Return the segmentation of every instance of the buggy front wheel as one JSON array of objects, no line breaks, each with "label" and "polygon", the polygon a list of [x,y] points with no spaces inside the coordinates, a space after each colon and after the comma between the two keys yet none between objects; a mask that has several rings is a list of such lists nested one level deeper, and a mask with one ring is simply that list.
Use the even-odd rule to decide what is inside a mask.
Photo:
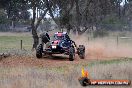
[{"label": "buggy front wheel", "polygon": [[43,47],[41,43],[37,48],[36,51],[36,57],[38,58],[42,58],[42,55]]},{"label": "buggy front wheel", "polygon": [[70,47],[69,50],[69,61],[73,61],[75,58],[75,51],[74,47]]}]

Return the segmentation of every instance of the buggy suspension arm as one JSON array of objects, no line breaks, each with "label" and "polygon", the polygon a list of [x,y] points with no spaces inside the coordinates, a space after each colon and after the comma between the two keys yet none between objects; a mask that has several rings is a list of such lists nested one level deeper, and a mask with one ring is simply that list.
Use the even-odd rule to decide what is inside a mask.
[{"label": "buggy suspension arm", "polygon": [[77,50],[78,48],[75,42],[73,40],[72,42],[76,48]]}]

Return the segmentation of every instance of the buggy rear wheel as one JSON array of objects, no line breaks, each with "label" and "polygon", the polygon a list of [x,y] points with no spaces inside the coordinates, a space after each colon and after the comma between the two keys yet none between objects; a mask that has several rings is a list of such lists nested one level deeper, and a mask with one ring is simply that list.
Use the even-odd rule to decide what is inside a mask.
[{"label": "buggy rear wheel", "polygon": [[73,61],[75,58],[75,51],[74,47],[70,47],[69,50],[69,61]]},{"label": "buggy rear wheel", "polygon": [[36,57],[38,58],[42,58],[43,47],[41,43],[37,48],[36,51]]},{"label": "buggy rear wheel", "polygon": [[85,46],[83,45],[79,45],[79,47],[77,51],[80,58],[80,59],[84,59],[85,57]]}]

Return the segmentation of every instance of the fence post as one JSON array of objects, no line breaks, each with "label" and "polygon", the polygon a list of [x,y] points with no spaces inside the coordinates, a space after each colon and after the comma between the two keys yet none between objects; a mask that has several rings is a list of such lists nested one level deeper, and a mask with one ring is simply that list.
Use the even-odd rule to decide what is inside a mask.
[{"label": "fence post", "polygon": [[117,48],[119,44],[119,37],[117,35]]},{"label": "fence post", "polygon": [[23,47],[22,46],[22,39],[20,45],[21,47],[21,51]]},{"label": "fence post", "polygon": [[88,36],[88,42],[89,44],[90,39]]}]

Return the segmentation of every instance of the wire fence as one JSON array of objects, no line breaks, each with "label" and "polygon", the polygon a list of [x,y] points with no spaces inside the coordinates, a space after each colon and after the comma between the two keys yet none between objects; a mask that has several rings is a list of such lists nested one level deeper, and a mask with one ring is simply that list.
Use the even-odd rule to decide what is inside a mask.
[{"label": "wire fence", "polygon": [[13,50],[30,50],[31,52],[32,46],[32,41],[30,40],[31,41],[27,40],[17,40],[13,39],[15,40],[1,40],[0,43],[0,50],[1,54],[3,52],[5,52]]},{"label": "wire fence", "polygon": [[[4,39],[6,38],[1,38],[0,36],[0,53],[3,52],[9,51],[12,50],[28,50],[26,51],[30,50],[31,52],[33,42],[32,39],[27,37],[28,38],[20,38],[22,39],[18,38],[18,39],[15,37],[11,39],[9,38]],[[127,46],[131,46],[132,44],[132,37],[122,37],[116,36],[118,37],[113,37],[99,38],[101,41],[98,42],[97,39],[92,38],[88,38],[88,41],[86,42],[93,42],[97,43],[97,42],[99,43],[102,42],[100,43],[104,42],[106,46],[112,46],[116,47],[125,46],[123,47]]]},{"label": "wire fence", "polygon": [[88,37],[88,42],[91,43],[91,42],[94,43],[104,44],[106,47],[109,46],[107,47],[111,46],[116,47],[114,48],[123,47],[129,47],[127,46],[132,47],[131,44],[132,46],[132,37],[128,37],[114,36],[109,36],[109,37],[95,38]]}]

